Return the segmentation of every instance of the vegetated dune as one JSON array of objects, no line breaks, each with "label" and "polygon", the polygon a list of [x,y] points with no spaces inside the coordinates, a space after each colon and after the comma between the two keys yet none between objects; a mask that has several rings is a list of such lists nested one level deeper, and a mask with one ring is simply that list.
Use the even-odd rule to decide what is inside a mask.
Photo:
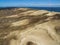
[{"label": "vegetated dune", "polygon": [[52,12],[44,10],[37,10],[26,8],[15,8],[11,9],[1,9],[0,12],[0,45],[60,45],[60,12]]}]

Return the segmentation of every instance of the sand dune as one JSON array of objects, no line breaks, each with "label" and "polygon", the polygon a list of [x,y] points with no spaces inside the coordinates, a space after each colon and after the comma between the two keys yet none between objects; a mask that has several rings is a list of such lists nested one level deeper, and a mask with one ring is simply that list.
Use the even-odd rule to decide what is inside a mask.
[{"label": "sand dune", "polygon": [[8,10],[10,9],[0,10],[0,45],[60,45],[60,12],[54,12],[43,10],[37,10],[25,8],[14,8],[16,9],[12,9]]}]

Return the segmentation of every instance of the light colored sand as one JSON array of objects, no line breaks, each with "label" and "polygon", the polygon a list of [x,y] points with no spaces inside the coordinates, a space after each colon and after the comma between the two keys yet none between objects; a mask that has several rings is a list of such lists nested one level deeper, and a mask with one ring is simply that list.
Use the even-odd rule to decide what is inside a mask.
[{"label": "light colored sand", "polygon": [[[19,11],[21,10],[24,11],[24,10],[29,10],[25,12],[21,12],[21,13],[15,15],[15,14],[10,16],[5,16],[5,17],[0,18],[0,19],[4,19],[7,18],[7,19],[11,19],[11,18],[13,19],[17,17],[17,19],[19,19],[19,20],[9,23],[9,26],[5,27],[5,29],[4,28],[2,32],[0,32],[0,38],[1,40],[4,39],[3,42],[2,41],[0,41],[1,43],[0,43],[2,45],[1,43],[4,43],[4,45],[27,45],[27,43],[30,41],[30,42],[32,42],[33,44],[31,44],[31,45],[60,45],[60,33],[59,32],[60,30],[59,30],[60,28],[58,29],[57,30],[55,29],[56,27],[60,27],[60,19],[57,20],[57,19],[52,20],[51,18],[49,18],[49,15],[51,17],[52,16],[52,19],[54,15],[56,15],[56,12],[49,12],[49,11],[45,11],[45,10],[30,10],[28,9],[27,8],[25,9],[25,8],[16,9],[15,11],[18,11],[19,10]],[[31,17],[31,18],[28,18],[28,14],[29,16],[37,16],[37,18],[36,19],[39,18],[40,20],[35,21],[35,18]],[[26,26],[26,25],[29,25],[29,26],[27,26],[27,28],[24,28],[24,29],[20,29],[20,26]],[[5,24],[3,26],[6,25],[8,22],[1,23],[1,26],[2,26],[2,24]],[[24,19],[22,18],[22,20],[20,19],[20,17],[23,17],[26,16],[26,18]],[[41,15],[43,18],[40,19],[38,16]],[[47,16],[48,18],[42,16],[44,15]],[[16,28],[17,26],[19,29]],[[49,20],[48,22],[47,20]],[[30,45],[29,43],[28,45]],[[45,18],[43,19],[43,18]],[[3,37],[1,38],[1,37]],[[8,43],[10,43],[8,44]],[[57,13],[58,14],[58,13]],[[32,18],[32,19],[31,18]],[[34,22],[35,21],[35,22]],[[43,22],[42,22],[43,21]],[[31,23],[32,22],[32,23]],[[41,23],[42,22],[42,23]],[[15,29],[14,28],[15,28]]]},{"label": "light colored sand", "polygon": [[21,26],[29,24],[29,19],[26,19],[22,20],[15,22],[12,23],[11,26]]}]

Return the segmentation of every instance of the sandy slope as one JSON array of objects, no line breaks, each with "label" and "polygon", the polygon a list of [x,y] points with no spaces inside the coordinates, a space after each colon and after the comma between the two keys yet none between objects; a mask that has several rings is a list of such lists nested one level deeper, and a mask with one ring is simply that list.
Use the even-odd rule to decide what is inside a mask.
[{"label": "sandy slope", "polygon": [[[36,10],[24,8],[16,8],[18,9],[4,10],[0,10],[0,45],[19,45],[19,42],[21,44],[20,45],[35,45],[35,44],[38,45],[60,45],[60,13],[58,12],[52,12],[44,10]],[[25,44],[29,41],[33,41],[34,44],[29,44]],[[22,41],[20,42],[18,41]]]}]

